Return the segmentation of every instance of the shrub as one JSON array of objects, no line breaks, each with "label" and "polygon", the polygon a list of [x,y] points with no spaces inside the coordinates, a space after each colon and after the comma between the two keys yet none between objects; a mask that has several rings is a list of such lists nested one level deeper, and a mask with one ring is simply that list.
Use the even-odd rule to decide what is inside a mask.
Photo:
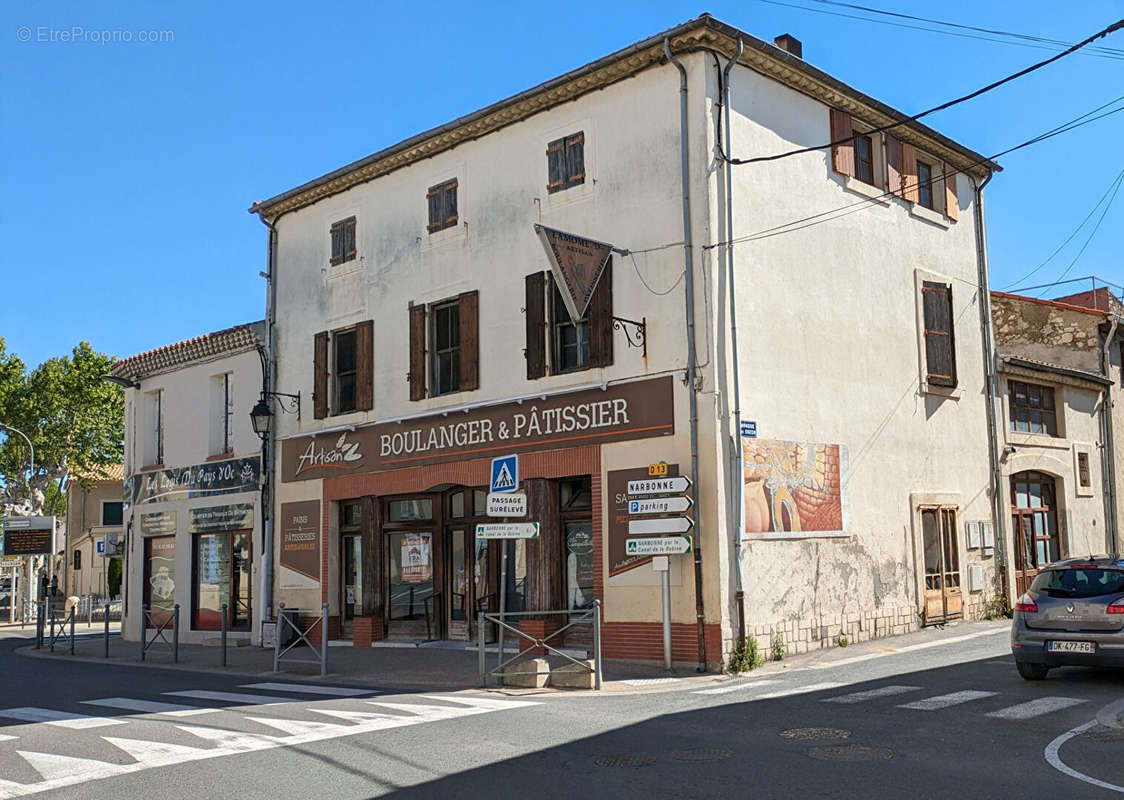
[{"label": "shrub", "polygon": [[763,658],[758,648],[758,644],[755,636],[749,635],[743,644],[737,647],[731,652],[727,666],[727,671],[733,673],[746,672],[760,667],[763,663]]}]

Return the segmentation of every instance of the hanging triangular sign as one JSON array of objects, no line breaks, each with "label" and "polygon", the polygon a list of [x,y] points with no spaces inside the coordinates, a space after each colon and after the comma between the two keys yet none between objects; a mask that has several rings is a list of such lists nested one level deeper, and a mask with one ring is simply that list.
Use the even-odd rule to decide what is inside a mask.
[{"label": "hanging triangular sign", "polygon": [[571,319],[576,321],[584,318],[595,289],[613,250],[612,245],[536,224],[535,229],[546,251],[556,283]]}]

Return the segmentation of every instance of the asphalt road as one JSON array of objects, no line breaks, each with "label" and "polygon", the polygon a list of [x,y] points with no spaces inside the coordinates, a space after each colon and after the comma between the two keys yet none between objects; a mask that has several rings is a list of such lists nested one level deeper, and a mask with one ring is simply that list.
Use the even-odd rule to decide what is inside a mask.
[{"label": "asphalt road", "polygon": [[0,639],[0,798],[31,795],[47,798],[246,798],[488,797],[1021,798],[1120,797],[1124,792],[1124,732],[1121,721],[1124,675],[1084,670],[1058,670],[1046,682],[1026,683],[1013,670],[1003,633],[992,629],[896,652],[873,652],[831,663],[768,671],[755,677],[642,686],[638,693],[514,696],[480,692],[395,695],[369,690],[318,695],[324,686],[269,676],[249,677],[29,659],[11,652],[22,640]]}]

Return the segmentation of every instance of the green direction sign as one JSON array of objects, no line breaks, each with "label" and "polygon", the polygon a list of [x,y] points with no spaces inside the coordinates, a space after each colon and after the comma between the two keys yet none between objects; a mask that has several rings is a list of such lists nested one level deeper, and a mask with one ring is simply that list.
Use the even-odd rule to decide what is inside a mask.
[{"label": "green direction sign", "polygon": [[476,526],[476,538],[481,539],[531,539],[538,538],[540,523],[536,522],[525,522],[523,523],[481,523]]},{"label": "green direction sign", "polygon": [[692,551],[692,536],[668,536],[666,537],[633,538],[626,540],[626,556],[648,556],[685,554]]}]

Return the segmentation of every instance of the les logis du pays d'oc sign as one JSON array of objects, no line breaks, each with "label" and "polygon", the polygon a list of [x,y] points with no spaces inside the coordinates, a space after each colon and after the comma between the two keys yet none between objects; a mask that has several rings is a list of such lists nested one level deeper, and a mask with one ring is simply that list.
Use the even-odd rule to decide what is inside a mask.
[{"label": "les logis du pays d'oc sign", "polygon": [[488,458],[498,454],[529,449],[550,449],[674,434],[673,391],[672,376],[663,377],[550,397],[541,401],[504,404],[445,415],[437,411],[433,416],[401,422],[375,424],[338,435],[307,436],[284,440],[282,451],[282,480],[288,482],[403,468],[452,460]]}]

